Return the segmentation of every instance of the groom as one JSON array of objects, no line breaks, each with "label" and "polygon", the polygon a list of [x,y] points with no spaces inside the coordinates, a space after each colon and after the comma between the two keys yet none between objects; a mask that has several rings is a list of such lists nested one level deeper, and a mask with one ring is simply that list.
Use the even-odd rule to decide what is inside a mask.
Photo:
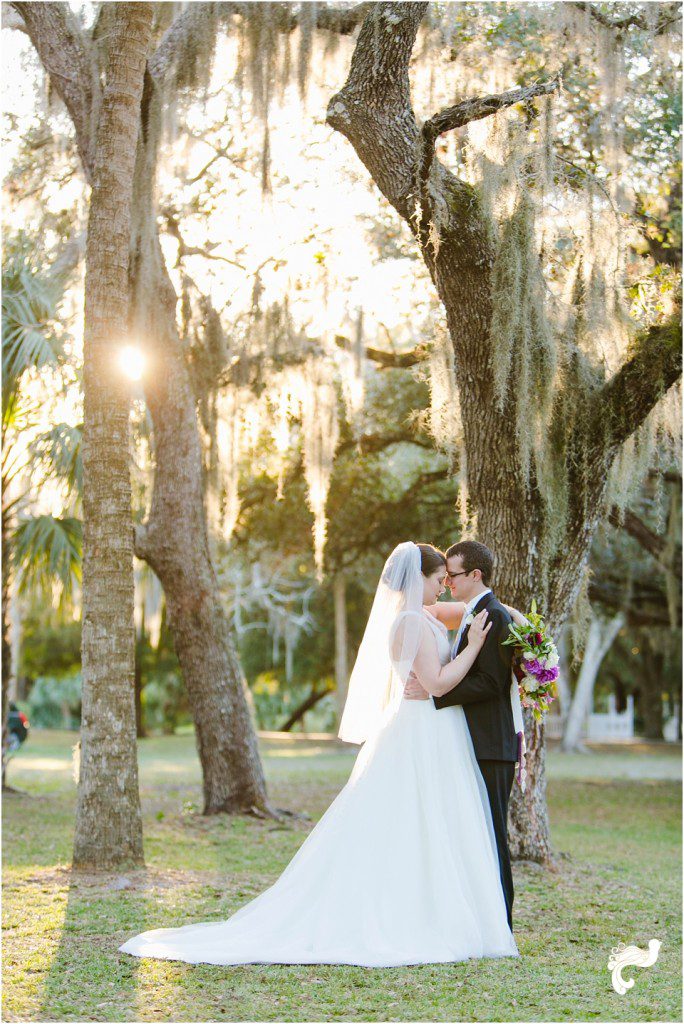
[{"label": "groom", "polygon": [[[490,586],[493,569],[493,553],[484,545],[475,541],[463,541],[450,547],[446,552],[447,566],[446,583],[455,601],[465,602],[466,608],[451,651],[452,660],[465,648],[469,627],[468,619],[486,609],[486,623],[492,623],[480,653],[462,681],[442,697],[432,697],[438,709],[459,704],[463,706],[478,763],[489,797],[509,926],[512,930],[512,908],[514,893],[507,829],[508,805],[513,782],[517,755],[517,741],[510,700],[512,647],[500,645],[509,634],[508,626],[513,618],[497,599]],[[449,628],[454,626],[453,606],[441,602],[428,609]],[[415,676],[410,675],[403,694],[409,699],[428,699]]]}]

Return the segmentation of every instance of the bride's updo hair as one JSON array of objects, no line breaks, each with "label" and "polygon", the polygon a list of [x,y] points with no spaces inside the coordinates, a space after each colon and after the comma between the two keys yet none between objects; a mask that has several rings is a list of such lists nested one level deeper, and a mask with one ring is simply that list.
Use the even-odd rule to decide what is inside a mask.
[{"label": "bride's updo hair", "polygon": [[446,567],[446,557],[444,553],[430,544],[418,543],[417,546],[419,548],[421,556],[421,571],[424,576],[428,577],[436,570],[441,567]]}]

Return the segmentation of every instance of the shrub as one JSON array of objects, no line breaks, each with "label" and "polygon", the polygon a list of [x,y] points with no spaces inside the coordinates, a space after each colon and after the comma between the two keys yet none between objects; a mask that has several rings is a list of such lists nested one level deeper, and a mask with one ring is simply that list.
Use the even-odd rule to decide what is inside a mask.
[{"label": "shrub", "polygon": [[39,728],[62,728],[76,730],[80,728],[81,706],[81,694],[82,680],[80,671],[60,677],[40,676],[35,680],[27,701],[28,716],[32,726]]}]

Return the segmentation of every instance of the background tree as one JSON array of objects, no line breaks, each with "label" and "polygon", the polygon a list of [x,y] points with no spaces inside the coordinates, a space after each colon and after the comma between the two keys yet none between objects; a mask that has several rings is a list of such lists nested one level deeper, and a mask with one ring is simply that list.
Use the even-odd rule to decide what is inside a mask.
[{"label": "background tree", "polygon": [[[428,4],[376,4],[361,28],[347,82],[328,104],[328,123],[348,138],[374,181],[415,234],[446,313],[456,363],[469,499],[477,524],[477,536],[497,552],[497,588],[508,599],[525,607],[537,593],[552,628],[559,631],[575,602],[605,496],[609,473],[622,447],[681,373],[680,317],[646,328],[633,337],[630,352],[612,374],[590,360],[582,345],[585,315],[584,280],[577,276],[574,323],[556,340],[544,308],[542,268],[534,232],[537,205],[554,186],[549,128],[538,133],[544,152],[541,174],[535,170],[530,128],[537,120],[533,99],[556,92],[569,63],[541,81],[493,96],[471,97],[434,115],[419,128],[410,98],[409,60]],[[434,142],[444,133],[518,105],[526,112],[527,127],[518,133],[517,156],[502,142],[505,165],[523,169],[510,191],[512,198],[498,224],[492,208],[493,173],[478,189],[436,159]],[[547,861],[551,853],[545,801],[543,729],[534,728],[528,742],[529,784],[524,798],[516,792],[510,809],[513,854]],[[568,31],[562,57],[569,61],[571,48]],[[652,30],[666,31],[661,21]]]},{"label": "background tree", "polygon": [[133,169],[140,125],[140,105],[154,10],[145,3],[121,3],[112,14],[107,37],[106,79],[99,106],[92,155],[93,172],[86,249],[84,359],[83,516],[84,527],[81,750],[73,861],[75,866],[107,867],[118,863],[143,861],[142,829],[138,784],[134,694],[135,639],[133,625],[133,537],[129,459],[129,395],[116,366],[128,329],[128,277]]}]

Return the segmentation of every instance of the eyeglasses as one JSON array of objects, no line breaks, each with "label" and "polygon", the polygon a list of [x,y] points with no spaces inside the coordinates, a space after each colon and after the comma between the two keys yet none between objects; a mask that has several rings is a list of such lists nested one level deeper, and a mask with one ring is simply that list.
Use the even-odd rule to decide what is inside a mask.
[{"label": "eyeglasses", "polygon": [[461,571],[463,572],[453,573],[447,572],[446,577],[453,580],[454,579],[461,575],[468,575],[470,571]]}]

